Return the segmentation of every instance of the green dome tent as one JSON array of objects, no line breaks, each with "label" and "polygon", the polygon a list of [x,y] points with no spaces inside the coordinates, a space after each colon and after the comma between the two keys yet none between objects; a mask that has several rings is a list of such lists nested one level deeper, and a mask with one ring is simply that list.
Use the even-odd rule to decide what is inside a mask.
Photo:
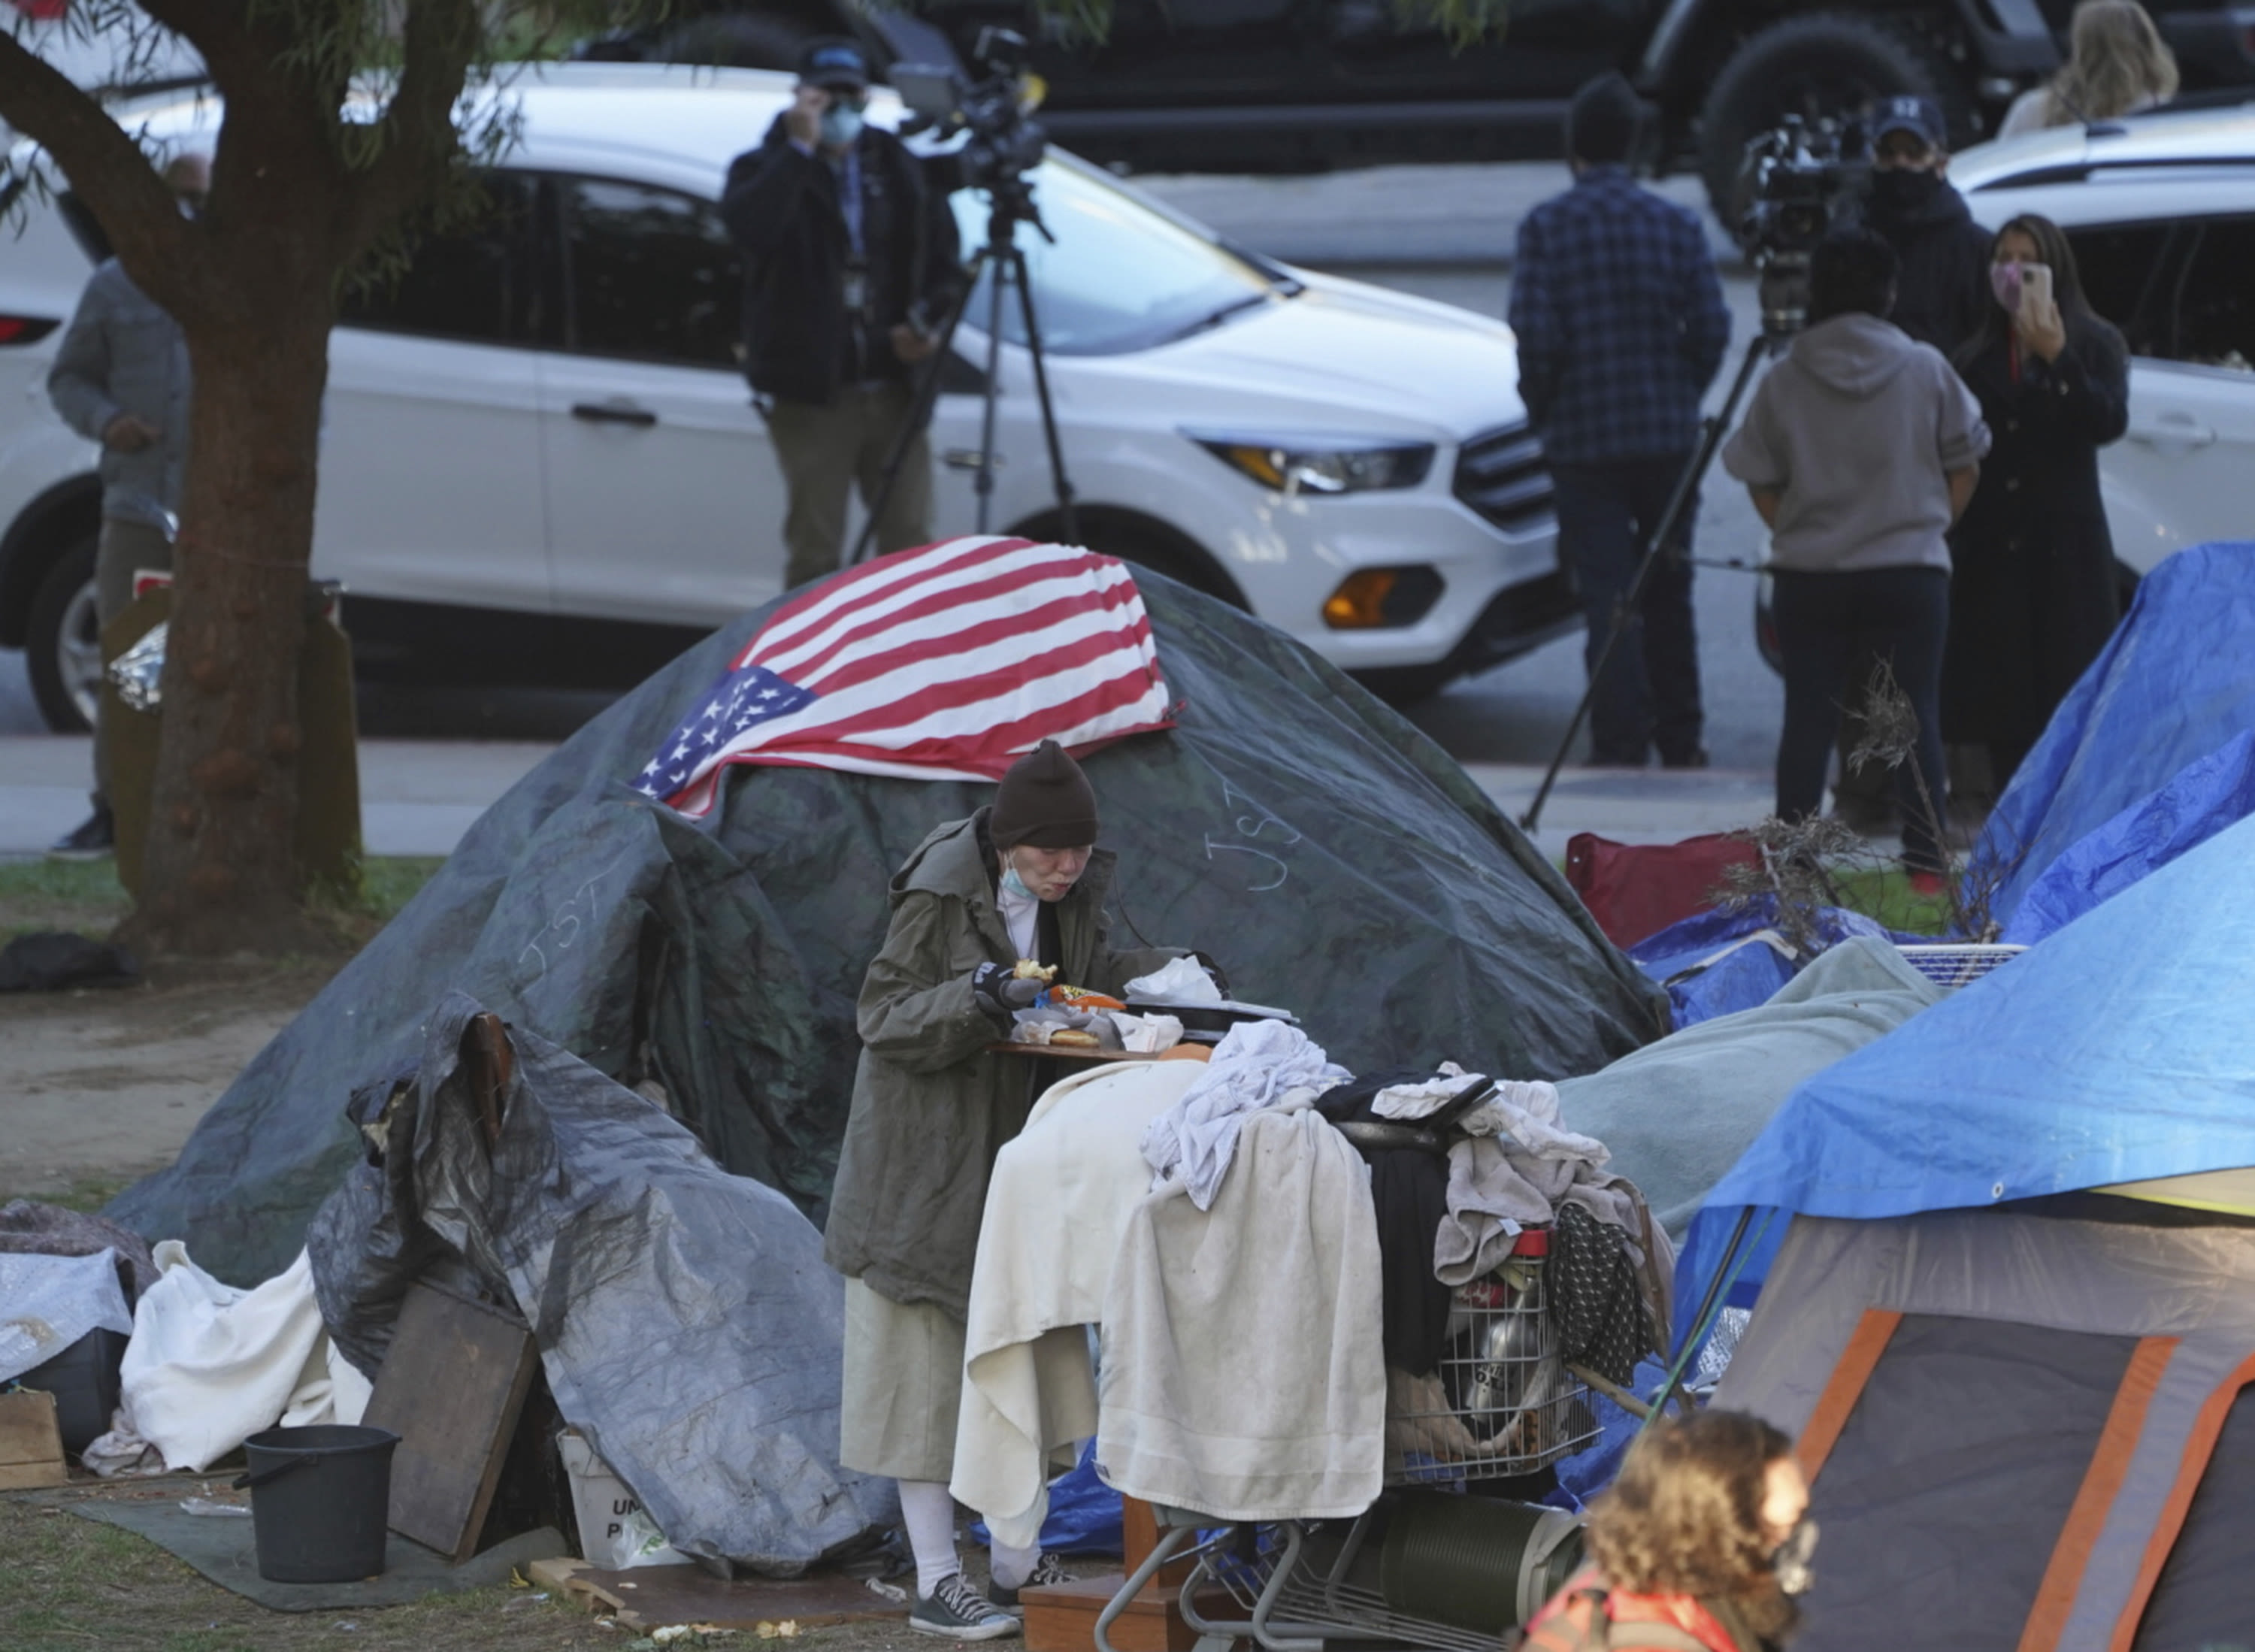
[{"label": "green dome tent", "polygon": [[[435,1009],[454,990],[669,1107],[725,1168],[777,1187],[820,1223],[857,1056],[852,1004],[887,922],[886,879],[935,823],[970,813],[991,788],[803,767],[731,770],[711,813],[693,822],[633,790],[654,753],[780,605],[771,604],[693,649],[584,728],[487,812],[428,887],[256,1058],[204,1118],[173,1167],[128,1189],[109,1213],[152,1237],[181,1237],[221,1276],[248,1282],[281,1269],[299,1250],[308,1219],[361,1150],[343,1113],[351,1093],[412,1068]],[[1086,760],[1120,863],[1114,929],[1215,955],[1240,998],[1289,1008],[1338,1061],[1355,1069],[1452,1058],[1496,1075],[1553,1078],[1591,1072],[1665,1030],[1665,998],[1601,935],[1560,876],[1443,751],[1357,685],[1282,634],[1186,587],[1139,573],[1176,727],[1119,741]]]}]

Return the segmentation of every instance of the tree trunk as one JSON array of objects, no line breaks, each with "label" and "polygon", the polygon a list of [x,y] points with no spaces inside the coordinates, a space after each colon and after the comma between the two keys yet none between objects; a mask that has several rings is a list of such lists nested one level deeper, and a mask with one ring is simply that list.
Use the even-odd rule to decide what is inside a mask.
[{"label": "tree trunk", "polygon": [[326,938],[303,907],[304,877],[294,852],[302,735],[297,691],[314,512],[320,411],[333,308],[330,267],[279,224],[274,236],[243,236],[230,264],[249,264],[227,322],[192,332],[193,456],[187,469],[161,693],[162,734],[144,862],[144,902],[119,933],[146,953],[212,955],[323,949]]}]

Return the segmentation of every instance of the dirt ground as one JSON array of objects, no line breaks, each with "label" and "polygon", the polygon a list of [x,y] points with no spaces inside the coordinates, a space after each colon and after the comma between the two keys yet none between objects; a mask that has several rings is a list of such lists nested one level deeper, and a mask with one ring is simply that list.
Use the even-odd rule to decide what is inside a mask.
[{"label": "dirt ground", "polygon": [[335,961],[239,962],[151,966],[144,984],[124,988],[0,996],[0,1123],[7,1144],[0,1152],[0,1195],[83,1203],[86,1191],[118,1186],[172,1163],[193,1127],[243,1066],[334,974]]},{"label": "dirt ground", "polygon": [[[530,1584],[432,1596],[416,1605],[299,1613],[272,1611],[216,1586],[157,1546],[121,1529],[74,1516],[68,1507],[87,1498],[186,1498],[238,1502],[225,1473],[0,1494],[0,1652],[81,1652],[91,1644],[132,1652],[308,1652],[316,1647],[346,1652],[548,1652],[549,1648],[603,1648],[614,1652],[654,1652],[653,1625],[622,1626]],[[672,1641],[672,1652],[735,1648],[748,1652],[931,1652],[933,1639],[908,1631],[903,1616],[802,1629],[789,1641],[763,1639],[754,1631],[729,1630]],[[966,1548],[966,1570],[983,1582],[980,1551]],[[1082,1573],[1106,1569],[1101,1561],[1077,1564]]]},{"label": "dirt ground", "polygon": [[[22,1196],[94,1210],[133,1179],[171,1163],[194,1126],[246,1064],[341,967],[341,960],[153,964],[137,987],[0,996],[0,1202]],[[138,1652],[305,1652],[315,1647],[362,1652],[517,1652],[595,1647],[647,1652],[646,1628],[621,1627],[528,1586],[435,1596],[416,1605],[343,1613],[276,1613],[217,1586],[141,1536],[70,1515],[63,1505],[84,1496],[229,1495],[223,1480],[166,1480],[0,1495],[0,1652],[82,1652],[92,1645]],[[789,1643],[794,1652],[926,1652],[937,1643],[907,1630],[903,1616],[807,1630]],[[116,914],[102,903],[25,897],[0,888],[0,934],[43,927],[101,934]],[[781,1651],[748,1633],[671,1641],[673,1652],[701,1646]],[[982,1578],[983,1551],[966,1544],[966,1568]]]}]

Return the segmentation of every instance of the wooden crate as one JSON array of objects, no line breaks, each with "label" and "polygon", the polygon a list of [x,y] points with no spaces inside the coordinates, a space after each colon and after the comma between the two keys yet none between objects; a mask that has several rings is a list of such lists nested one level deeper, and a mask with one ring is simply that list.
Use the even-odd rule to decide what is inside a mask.
[{"label": "wooden crate", "polygon": [[0,1490],[35,1488],[66,1484],[67,1476],[53,1395],[40,1391],[24,1390],[0,1395]]},{"label": "wooden crate", "polygon": [[[1135,1568],[1150,1554],[1159,1534],[1151,1506],[1134,1498],[1123,1498],[1123,1571],[1064,1584],[1023,1591],[1025,1652],[1092,1652],[1095,1620]],[[1199,1638],[1182,1617],[1178,1595],[1192,1564],[1186,1559],[1169,1561],[1113,1624],[1109,1638],[1120,1652],[1191,1652]],[[1216,1601],[1215,1611],[1226,1616],[1227,1602]]]}]

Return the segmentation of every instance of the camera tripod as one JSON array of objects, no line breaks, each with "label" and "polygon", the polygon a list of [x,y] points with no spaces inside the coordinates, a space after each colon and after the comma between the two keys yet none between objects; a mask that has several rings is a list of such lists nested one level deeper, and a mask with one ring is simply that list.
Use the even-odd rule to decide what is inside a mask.
[{"label": "camera tripod", "polygon": [[1773,302],[1767,289],[1764,294],[1765,326],[1749,343],[1735,378],[1721,408],[1703,420],[1695,453],[1679,477],[1659,521],[1647,532],[1633,577],[1614,605],[1606,640],[1588,674],[1588,683],[1535,796],[1518,824],[1529,834],[1537,829],[1542,810],[1595,699],[1599,684],[1638,607],[1652,571],[1662,556],[1679,554],[1670,544],[1672,535],[1737,416],[1738,409],[1761,365],[1799,323],[1797,316],[1788,320],[1781,306]]},{"label": "camera tripod", "polygon": [[910,449],[931,417],[954,337],[982,274],[990,278],[980,441],[974,487],[977,498],[976,532],[987,531],[994,482],[995,438],[1002,338],[1004,288],[1015,286],[1057,501],[1059,533],[1067,541],[1078,537],[1073,491],[1064,467],[1026,258],[1016,239],[1017,226],[1023,222],[1052,241],[1033,200],[1030,185],[1020,172],[991,182],[987,238],[966,267],[965,279],[917,382],[910,415],[886,461],[881,489],[868,505],[867,518],[846,564],[857,565],[869,552],[879,521],[896,487]]}]

